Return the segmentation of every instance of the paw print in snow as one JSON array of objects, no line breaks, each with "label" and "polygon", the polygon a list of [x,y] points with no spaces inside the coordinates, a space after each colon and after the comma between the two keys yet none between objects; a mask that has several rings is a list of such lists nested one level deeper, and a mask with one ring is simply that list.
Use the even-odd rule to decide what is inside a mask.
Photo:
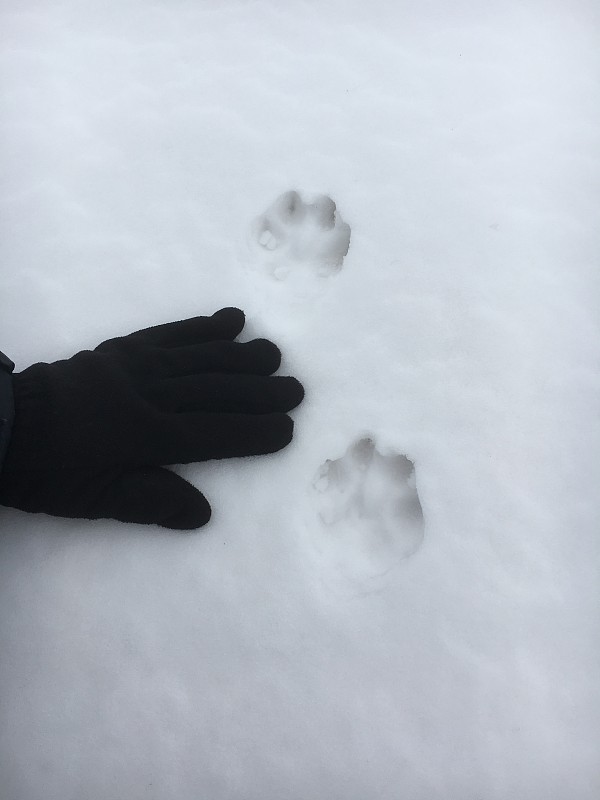
[{"label": "paw print in snow", "polygon": [[398,454],[384,455],[378,451],[372,438],[363,438],[350,447],[344,456],[336,460],[327,460],[322,466],[313,486],[319,494],[319,516],[324,525],[320,532],[320,541],[317,546],[347,577],[363,579],[373,578],[385,574],[398,562],[414,554],[420,547],[424,534],[423,513],[416,486],[414,465],[406,456]]},{"label": "paw print in snow", "polygon": [[271,206],[255,220],[252,237],[267,271],[279,280],[283,279],[295,268],[305,266],[315,271],[319,276],[328,276],[339,270],[349,249],[351,230],[349,225],[343,222],[334,201],[326,195],[317,196],[310,202],[305,202],[297,191],[288,191],[277,198]]}]

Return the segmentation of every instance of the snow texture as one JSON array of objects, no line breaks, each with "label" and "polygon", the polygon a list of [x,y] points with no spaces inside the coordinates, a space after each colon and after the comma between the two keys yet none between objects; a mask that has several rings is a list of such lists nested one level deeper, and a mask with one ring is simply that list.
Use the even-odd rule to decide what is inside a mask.
[{"label": "snow texture", "polygon": [[349,249],[351,232],[350,226],[343,222],[334,201],[326,195],[317,196],[312,202],[304,202],[297,191],[288,191],[280,196],[254,223],[253,232],[258,247],[265,251],[263,260],[269,271],[275,278],[284,279],[295,266],[313,267],[321,277],[331,274],[341,267]]},{"label": "snow texture", "polygon": [[413,555],[421,545],[424,527],[423,514],[416,486],[414,465],[406,456],[396,454],[382,455],[371,438],[363,438],[353,444],[341,458],[334,460],[328,459],[321,468],[313,486],[321,496],[319,517],[329,530],[318,530],[317,540],[322,550],[328,549],[333,557],[335,571],[341,569],[346,577],[371,578],[386,574],[397,561]]},{"label": "snow texture", "polygon": [[307,388],[291,446],[272,456],[177,467],[207,494],[215,513],[206,529],[189,535],[102,521],[86,524],[0,509],[0,799],[5,800],[281,800],[564,800],[600,797],[600,494],[600,283],[598,270],[600,177],[600,23],[597,3],[578,0],[474,2],[321,0],[198,2],[187,0],[6,0],[0,6],[1,141],[0,346],[22,369],[35,361],[60,359],[112,336],[236,304],[248,314],[243,338],[270,337],[283,349],[282,374],[295,374]]}]

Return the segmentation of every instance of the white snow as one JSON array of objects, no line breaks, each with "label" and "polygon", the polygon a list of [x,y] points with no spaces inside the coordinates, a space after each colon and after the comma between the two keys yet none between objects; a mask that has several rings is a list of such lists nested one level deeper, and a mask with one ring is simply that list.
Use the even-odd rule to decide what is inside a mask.
[{"label": "white snow", "polygon": [[[248,314],[244,337],[269,336],[284,350],[282,373],[295,374],[307,387],[291,447],[273,456],[178,468],[205,492],[215,510],[209,527],[190,535],[102,521],[88,524],[0,509],[0,798],[8,800],[260,800],[595,800],[600,794],[600,465],[599,201],[600,197],[600,15],[594,2],[302,1],[76,0],[5,0],[0,6],[1,144],[0,346],[22,369],[37,360],[54,360],[137,328],[238,305]],[[330,226],[316,224],[294,239],[285,221],[285,248],[256,236],[256,222],[288,191],[308,205],[327,197],[351,232],[347,254],[324,245]],[[367,491],[350,468],[347,509],[330,493],[330,526],[323,519],[319,472],[367,438],[376,443],[379,476]],[[422,539],[412,554],[405,546],[409,516],[390,495],[411,488],[391,467],[402,456],[415,465],[413,490],[423,514]],[[295,245],[291,268],[271,260]],[[362,526],[358,495],[368,499]]]},{"label": "white snow", "polygon": [[279,280],[287,278],[291,271],[313,272],[322,277],[332,274],[341,267],[350,245],[351,227],[343,221],[335,202],[326,195],[320,195],[309,201],[304,201],[297,191],[287,191],[276,199],[266,212],[255,220],[252,233],[255,247],[258,251],[256,262],[261,263],[268,273]]}]

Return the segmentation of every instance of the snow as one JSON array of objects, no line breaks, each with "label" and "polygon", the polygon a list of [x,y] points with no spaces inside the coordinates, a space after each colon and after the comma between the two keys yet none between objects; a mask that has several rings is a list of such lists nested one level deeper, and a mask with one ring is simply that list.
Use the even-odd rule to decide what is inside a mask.
[{"label": "snow", "polygon": [[[543,3],[276,2],[7,0],[0,7],[2,97],[1,347],[22,369],[37,360],[53,360],[142,327],[235,305],[247,311],[246,339],[267,335],[284,350],[282,374],[295,374],[307,387],[292,445],[277,455],[177,468],[208,495],[214,510],[209,527],[190,535],[102,521],[89,523],[0,510],[0,797],[10,800],[285,799],[593,800],[600,795],[599,586],[600,335],[598,330],[599,24],[597,4],[574,0]],[[282,219],[278,199],[292,192],[304,211]]]},{"label": "snow", "polygon": [[304,201],[297,191],[288,191],[278,197],[266,212],[257,218],[253,227],[252,238],[260,256],[257,260],[267,268],[267,273],[280,280],[287,278],[292,270],[299,267],[305,274],[310,268],[321,277],[330,275],[341,267],[350,245],[351,227],[343,221],[335,202],[326,195],[317,196],[310,201]]}]

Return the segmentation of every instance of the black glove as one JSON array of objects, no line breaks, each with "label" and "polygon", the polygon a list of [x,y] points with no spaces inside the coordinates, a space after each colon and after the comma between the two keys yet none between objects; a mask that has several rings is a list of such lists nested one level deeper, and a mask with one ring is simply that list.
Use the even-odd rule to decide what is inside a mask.
[{"label": "black glove", "polygon": [[0,504],[35,512],[88,519],[111,518],[128,522],[155,523],[174,529],[194,529],[210,519],[210,505],[196,488],[163,466],[213,459],[275,452],[290,443],[294,426],[286,412],[298,405],[304,396],[301,384],[292,377],[271,377],[280,365],[281,355],[276,346],[265,339],[244,343],[233,341],[244,327],[244,313],[228,307],[212,315],[150,328],[102,343],[93,351],[82,351],[71,358],[51,364],[39,363],[14,376],[15,420],[0,480]]}]

